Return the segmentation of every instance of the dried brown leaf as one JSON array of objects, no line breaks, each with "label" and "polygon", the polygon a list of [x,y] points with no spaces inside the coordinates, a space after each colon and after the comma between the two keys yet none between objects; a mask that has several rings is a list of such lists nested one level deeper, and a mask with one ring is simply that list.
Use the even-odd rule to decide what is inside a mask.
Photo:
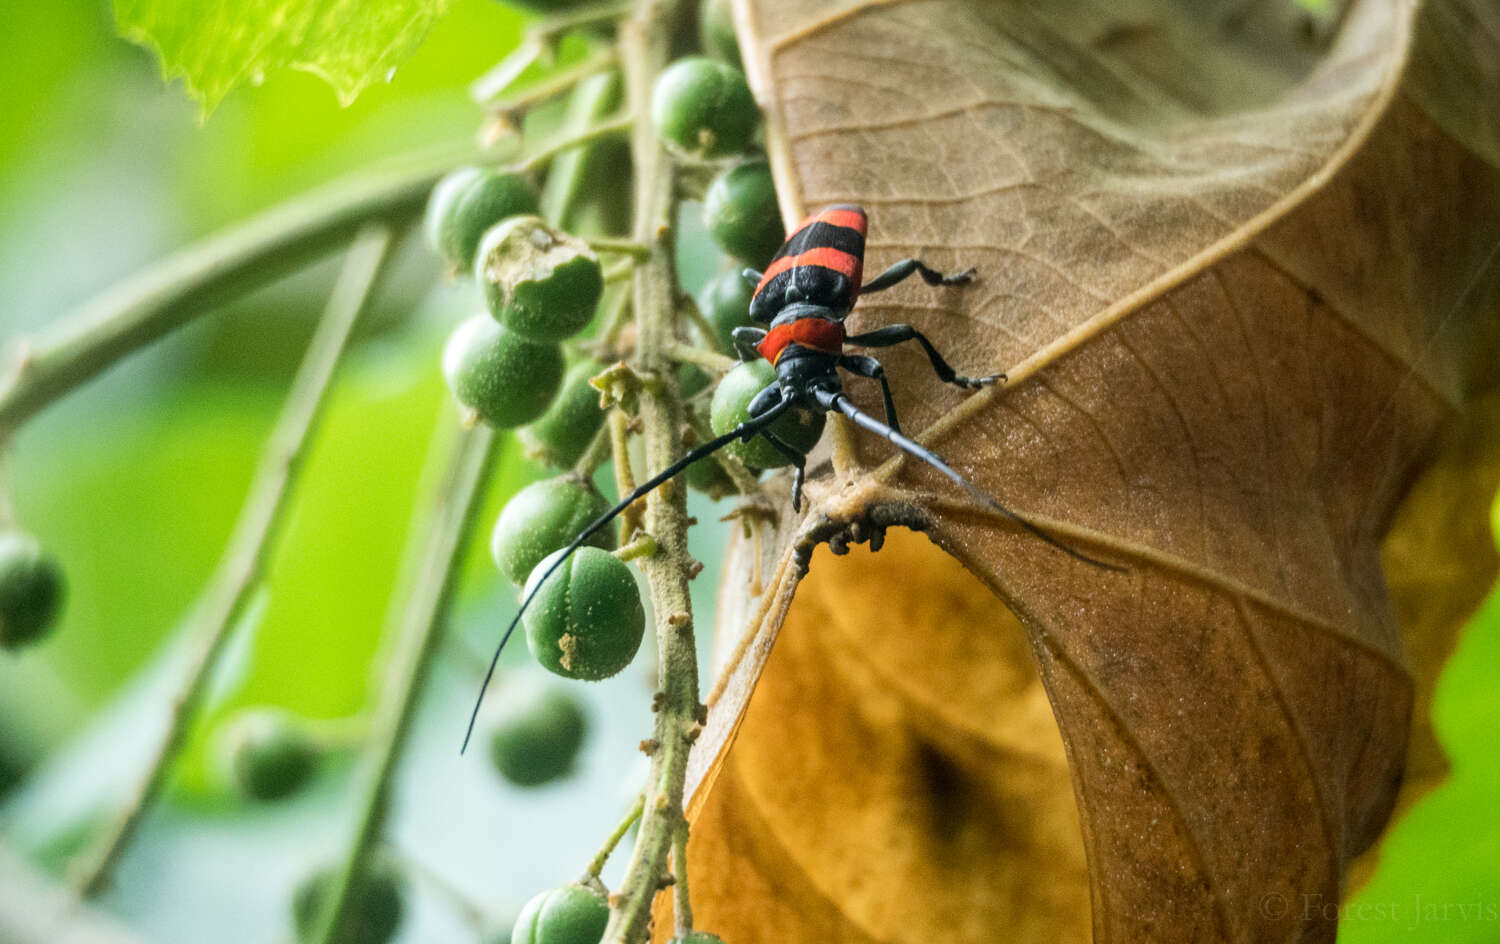
[{"label": "dried brown leaf", "polygon": [[[981,281],[967,288],[906,287],[861,303],[854,326],[913,321],[966,372],[1008,367],[1009,385],[966,398],[937,384],[917,350],[886,357],[904,421],[982,487],[1071,544],[1128,568],[1106,573],[1060,553],[957,493],[943,477],[838,430],[833,468],[813,484],[811,510],[763,548],[764,593],[727,602],[737,631],[694,764],[694,890],[700,923],[737,942],[1080,940],[1089,920],[1094,941],[1329,941],[1353,860],[1376,841],[1398,799],[1414,705],[1412,782],[1430,785],[1443,769],[1421,707],[1458,626],[1495,570],[1488,544],[1473,541],[1498,463],[1478,430],[1493,416],[1500,264],[1500,9],[1483,0],[1353,3],[1326,51],[1300,46],[1286,3],[1000,3],[752,0],[737,12],[749,72],[768,115],[768,140],[788,220],[829,202],[861,202],[871,213],[867,270],[913,254],[944,270],[978,266]],[[973,584],[908,539],[838,568],[822,556],[792,609],[795,549],[819,537],[859,540],[899,522],[923,529],[1005,603],[973,596]],[[1039,722],[1027,662],[1033,658],[1065,745],[1081,840],[1072,839],[1049,725]],[[1389,543],[1384,576],[1379,551],[1404,495],[1425,474]],[[1008,613],[1019,614],[1031,655],[1016,651]]]}]

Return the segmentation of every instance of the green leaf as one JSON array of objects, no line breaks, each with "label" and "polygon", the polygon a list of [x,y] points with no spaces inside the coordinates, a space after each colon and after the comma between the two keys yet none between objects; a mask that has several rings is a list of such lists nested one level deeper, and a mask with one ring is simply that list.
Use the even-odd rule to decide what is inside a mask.
[{"label": "green leaf", "polygon": [[252,0],[239,4],[226,0],[115,0],[117,26],[125,38],[153,49],[161,60],[165,78],[183,78],[190,95],[201,101],[205,117],[235,87],[244,82],[259,83],[267,74],[287,67],[317,74],[332,85],[342,104],[349,105],[366,86],[389,74],[413,52],[439,17],[446,12],[452,0]]}]

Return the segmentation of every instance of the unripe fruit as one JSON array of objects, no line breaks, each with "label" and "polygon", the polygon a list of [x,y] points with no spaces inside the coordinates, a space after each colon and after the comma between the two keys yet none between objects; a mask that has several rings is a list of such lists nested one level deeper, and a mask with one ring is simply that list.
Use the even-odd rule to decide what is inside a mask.
[{"label": "unripe fruit", "polygon": [[539,217],[525,216],[508,219],[484,232],[474,261],[476,278],[483,290],[489,311],[504,326],[526,337],[540,341],[561,341],[577,333],[591,321],[603,290],[602,270],[597,257],[584,241],[547,225]]},{"label": "unripe fruit", "polygon": [[731,0],[701,0],[699,12],[700,43],[705,52],[734,65],[740,64],[741,56],[732,16]]},{"label": "unripe fruit", "polygon": [[520,176],[477,167],[464,167],[451,172],[434,186],[424,218],[424,231],[430,245],[450,264],[462,271],[470,271],[482,235],[499,221],[520,214],[534,214],[537,210],[537,195],[530,182]]},{"label": "unripe fruit", "polygon": [[684,400],[694,396],[708,387],[712,382],[712,377],[696,364],[685,362],[678,367],[679,396]]},{"label": "unripe fruit", "polygon": [[768,165],[763,161],[749,161],[724,171],[710,185],[704,197],[703,219],[712,237],[724,251],[762,269],[773,257],[785,238],[774,185]]},{"label": "unripe fruit", "polygon": [[734,483],[722,466],[715,458],[711,457],[699,461],[690,466],[685,475],[687,483],[691,488],[704,493],[715,499],[734,492]]},{"label": "unripe fruit", "polygon": [[443,355],[443,371],[449,387],[458,402],[474,415],[499,428],[519,426],[539,417],[551,402],[562,380],[564,365],[562,353],[557,344],[533,341],[505,328],[482,313],[463,321],[448,338]]},{"label": "unripe fruit", "polygon": [[[394,936],[403,916],[406,882],[393,863],[383,856],[375,856],[356,878],[352,888],[343,934],[338,937],[339,944],[383,944]],[[310,942],[319,929],[320,912],[329,888],[336,879],[333,868],[324,868],[307,877],[297,888],[293,896],[292,909],[298,937],[301,941]]]},{"label": "unripe fruit", "polygon": [[682,153],[699,158],[721,157],[744,152],[759,121],[758,109],[743,74],[737,68],[707,57],[695,56],[678,60],[662,72],[653,89],[651,114],[658,134],[667,145]]},{"label": "unripe fruit", "polygon": [[303,787],[315,772],[321,759],[319,748],[296,717],[280,709],[247,709],[226,722],[219,738],[229,781],[245,799],[264,802],[282,799]]},{"label": "unripe fruit", "polygon": [[600,944],[610,914],[605,895],[592,888],[574,883],[539,893],[528,902],[518,917],[512,932],[511,944]]},{"label": "unripe fruit", "polygon": [[520,786],[536,786],[561,778],[571,770],[587,730],[587,719],[580,701],[570,693],[554,688],[531,687],[503,703],[501,718],[493,731],[490,742],[492,763],[505,779]]},{"label": "unripe fruit", "polygon": [[668,944],[726,944],[723,940],[716,935],[702,931],[694,930],[680,936],[675,936],[668,940]]},{"label": "unripe fruit", "polygon": [[[775,368],[767,361],[761,359],[738,365],[721,380],[710,406],[710,422],[715,435],[724,435],[749,418],[749,404],[763,389],[775,380]],[[825,412],[795,405],[777,418],[769,428],[770,432],[799,452],[805,453],[811,450],[821,436],[824,427]],[[792,464],[790,460],[762,436],[757,435],[748,442],[734,442],[725,448],[752,469],[774,468]]]},{"label": "unripe fruit", "polygon": [[[491,553],[498,567],[513,583],[522,584],[542,559],[568,544],[591,523],[609,510],[610,504],[588,481],[575,475],[566,475],[531,483],[515,494],[507,503],[497,520],[491,538]],[[588,544],[607,551],[616,545],[614,528],[605,527],[590,537]]]},{"label": "unripe fruit", "polygon": [[[639,647],[644,633],[645,618],[641,598],[630,567],[606,551],[585,546],[542,583],[524,617],[529,647],[537,661],[553,673],[574,679],[598,680],[610,677],[630,663]],[[542,559],[528,579],[525,593],[528,597],[561,551]]]},{"label": "unripe fruit", "polygon": [[709,340],[726,353],[734,353],[733,329],[752,324],[749,314],[749,307],[753,294],[753,289],[739,271],[726,271],[715,277],[705,286],[697,302],[705,318],[715,330],[715,336]]},{"label": "unripe fruit", "polygon": [[586,360],[573,365],[566,373],[558,396],[542,416],[526,428],[536,448],[532,458],[557,468],[569,468],[583,455],[604,420],[605,411],[600,405],[601,393],[588,382],[605,368],[598,363]]},{"label": "unripe fruit", "polygon": [[65,587],[61,569],[54,559],[43,551],[38,541],[29,534],[13,531],[0,533],[0,648],[16,649],[40,640],[53,625],[65,594]]}]

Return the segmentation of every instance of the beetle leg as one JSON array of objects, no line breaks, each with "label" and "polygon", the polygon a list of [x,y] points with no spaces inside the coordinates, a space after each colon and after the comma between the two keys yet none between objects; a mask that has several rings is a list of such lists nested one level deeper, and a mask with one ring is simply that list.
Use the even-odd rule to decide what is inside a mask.
[{"label": "beetle leg", "polygon": [[762,431],[761,435],[778,451],[791,461],[795,469],[794,474],[792,498],[792,505],[794,512],[800,512],[802,492],[805,476],[806,456],[767,429]]},{"label": "beetle leg", "polygon": [[945,275],[930,268],[919,260],[912,258],[907,258],[896,262],[879,275],[862,286],[859,294],[878,292],[889,288],[914,274],[919,274],[928,285],[951,285],[967,283],[972,280],[976,270],[972,268],[953,275]]},{"label": "beetle leg", "polygon": [[896,324],[846,338],[845,343],[863,347],[887,347],[913,339],[923,347],[935,372],[942,381],[968,389],[976,389],[1005,381],[1005,373],[999,373],[985,377],[973,378],[960,375],[945,361],[928,339],[911,325]]},{"label": "beetle leg", "polygon": [[859,376],[875,379],[879,382],[884,401],[886,420],[889,426],[900,433],[900,427],[890,385],[883,367],[879,361],[873,357],[861,355],[841,355],[837,365]]},{"label": "beetle leg", "polygon": [[749,284],[752,289],[758,287],[763,277],[763,272],[748,267],[741,270],[741,277]]}]

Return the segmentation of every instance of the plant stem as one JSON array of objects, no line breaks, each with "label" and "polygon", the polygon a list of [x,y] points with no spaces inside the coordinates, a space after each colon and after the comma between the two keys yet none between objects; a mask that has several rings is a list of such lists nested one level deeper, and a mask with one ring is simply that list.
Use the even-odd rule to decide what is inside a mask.
[{"label": "plant stem", "polygon": [[666,355],[676,361],[694,363],[718,374],[727,373],[740,363],[737,359],[675,340],[665,347]]},{"label": "plant stem", "polygon": [[570,471],[591,482],[595,472],[610,457],[612,446],[607,422],[601,424],[583,453]]},{"label": "plant stem", "polygon": [[[628,441],[629,416],[620,408],[616,406],[607,417],[617,493],[622,499],[636,488],[636,481],[631,464]],[[621,513],[620,544],[627,544],[642,526],[642,512],[638,501]]]},{"label": "plant stem", "polygon": [[527,31],[528,40],[549,40],[570,31],[586,27],[619,20],[629,15],[633,9],[630,3],[608,2],[586,7],[564,14],[546,18]]},{"label": "plant stem", "polygon": [[411,587],[408,596],[393,608],[389,629],[395,632],[395,648],[388,666],[388,677],[359,766],[355,788],[357,820],[332,886],[325,900],[314,941],[330,944],[341,939],[340,930],[350,913],[350,891],[383,829],[389,806],[392,778],[411,726],[419,696],[439,640],[456,577],[458,560],[471,535],[499,438],[484,425],[453,435],[446,423],[438,427],[446,434],[435,438],[452,441],[433,445],[433,457],[441,462],[423,474],[428,494],[407,551],[403,570],[412,578],[397,585]]},{"label": "plant stem", "polygon": [[278,278],[342,245],[371,219],[398,224],[420,215],[434,182],[472,149],[426,156],[398,170],[361,175],[295,199],[197,245],[185,249],[105,292],[36,337],[21,339],[0,383],[0,440],[7,437],[30,416],[132,352],[230,300]]},{"label": "plant stem", "polygon": [[[686,490],[673,483],[653,491],[647,500],[646,529],[661,544],[659,552],[638,562],[650,585],[659,653],[658,705],[653,752],[641,828],[626,875],[613,905],[604,940],[609,944],[640,944],[645,940],[652,904],[682,812],[687,756],[699,728],[698,676],[688,584],[694,563],[687,550]],[[647,467],[664,468],[684,454],[681,438],[682,410],[667,347],[676,341],[676,278],[673,266],[672,226],[676,209],[673,162],[661,147],[649,122],[641,121],[632,131],[632,155],[637,185],[634,239],[653,247],[653,256],[637,267],[634,283],[634,305],[639,333],[635,365],[641,375],[661,377],[664,382],[644,387],[639,396]],[[655,78],[669,59],[669,43],[681,11],[674,0],[637,0],[634,16],[620,24],[619,41],[629,109],[646,115]]]},{"label": "plant stem", "polygon": [[635,122],[632,114],[628,112],[602,121],[582,131],[560,134],[514,165],[516,171],[528,171],[540,169],[559,154],[584,144],[607,137],[622,135],[630,131]]},{"label": "plant stem", "polygon": [[602,47],[580,62],[507,97],[497,97],[477,103],[493,112],[504,114],[515,114],[568,92],[583,80],[606,71],[615,65],[616,57],[611,47]]},{"label": "plant stem", "polygon": [[609,237],[587,237],[586,240],[591,248],[597,252],[604,253],[625,255],[637,260],[649,258],[653,249],[649,246],[624,239]]},{"label": "plant stem", "polygon": [[339,359],[353,327],[366,306],[393,244],[393,235],[387,226],[371,225],[361,231],[348,253],[343,269],[266,446],[233,535],[186,634],[194,650],[188,673],[174,700],[165,736],[116,822],[80,863],[76,881],[80,894],[91,897],[106,887],[111,873],[157,796],[202,704],[211,671],[261,576],[286,506],[286,498],[300,471],[301,461],[323,407]]},{"label": "plant stem", "polygon": [[584,874],[584,880],[597,879],[601,873],[608,859],[630,828],[642,816],[644,805],[644,794],[636,798],[626,816],[617,826],[591,861]]}]

